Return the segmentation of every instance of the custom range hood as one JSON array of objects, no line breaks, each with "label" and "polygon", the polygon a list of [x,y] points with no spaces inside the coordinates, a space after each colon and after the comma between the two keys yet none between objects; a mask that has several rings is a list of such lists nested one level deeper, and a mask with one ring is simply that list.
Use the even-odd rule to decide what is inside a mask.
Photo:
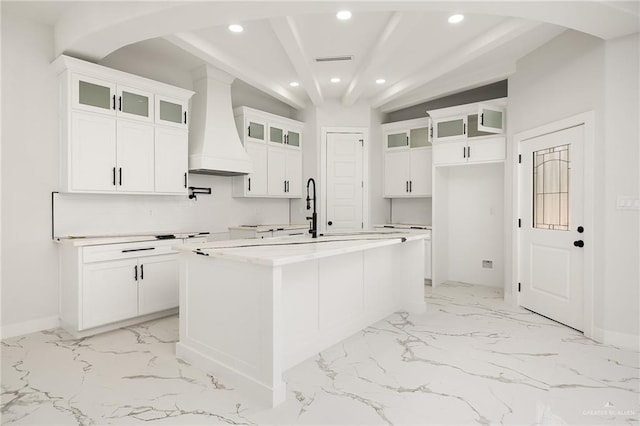
[{"label": "custom range hood", "polygon": [[233,114],[231,98],[231,85],[234,77],[216,68],[206,65],[193,71],[195,94],[192,99],[191,120],[189,135],[189,171],[193,173],[230,176],[247,174],[253,172],[252,163],[239,138]]}]

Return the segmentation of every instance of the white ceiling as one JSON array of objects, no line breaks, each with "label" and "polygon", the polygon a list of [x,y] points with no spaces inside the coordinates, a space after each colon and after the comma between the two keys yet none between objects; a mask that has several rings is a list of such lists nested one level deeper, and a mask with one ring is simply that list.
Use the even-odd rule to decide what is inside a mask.
[{"label": "white ceiling", "polygon": [[[296,108],[311,104],[320,105],[327,100],[340,101],[346,105],[364,101],[385,111],[395,110],[453,92],[467,89],[503,79],[513,72],[519,59],[568,28],[577,29],[605,39],[636,32],[640,27],[638,16],[639,2],[434,2],[313,2],[309,1],[275,2],[214,1],[202,2],[37,2],[4,0],[1,12],[15,14],[54,26],[57,51],[97,60],[126,45],[138,43],[136,48],[172,57],[184,64],[209,63]],[[317,63],[315,57],[353,55],[353,61]],[[345,8],[353,11],[353,18],[345,22],[336,19],[335,12]],[[465,12],[464,22],[453,25],[446,19],[454,12]],[[238,34],[228,32],[227,25],[239,22],[245,31]],[[382,86],[374,83],[379,77],[387,80]],[[295,89],[288,84],[297,80],[301,85]],[[331,77],[340,77],[340,83],[330,83]],[[159,36],[173,44],[157,42]]]}]

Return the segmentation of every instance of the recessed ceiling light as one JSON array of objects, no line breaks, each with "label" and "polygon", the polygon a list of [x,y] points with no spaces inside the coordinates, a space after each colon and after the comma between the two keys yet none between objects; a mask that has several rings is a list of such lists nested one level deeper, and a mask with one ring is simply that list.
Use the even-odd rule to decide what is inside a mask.
[{"label": "recessed ceiling light", "polygon": [[336,17],[340,20],[348,20],[352,17],[352,13],[350,11],[346,10],[342,10],[342,11],[337,12]]},{"label": "recessed ceiling light", "polygon": [[342,80],[341,79],[337,77],[334,77],[330,79],[330,82],[333,83],[338,83]]},{"label": "recessed ceiling light", "polygon": [[288,84],[293,87],[297,87],[299,86],[299,82],[295,81],[293,81]]},{"label": "recessed ceiling light", "polygon": [[378,79],[375,81],[377,85],[378,84],[383,84],[387,81],[385,79],[381,78],[379,79]]},{"label": "recessed ceiling light", "polygon": [[464,19],[464,15],[460,14],[454,14],[449,17],[448,20],[449,23],[454,24],[462,22]]},{"label": "recessed ceiling light", "polygon": [[238,33],[242,32],[243,31],[243,27],[241,25],[237,24],[230,24],[228,28],[231,32]]}]

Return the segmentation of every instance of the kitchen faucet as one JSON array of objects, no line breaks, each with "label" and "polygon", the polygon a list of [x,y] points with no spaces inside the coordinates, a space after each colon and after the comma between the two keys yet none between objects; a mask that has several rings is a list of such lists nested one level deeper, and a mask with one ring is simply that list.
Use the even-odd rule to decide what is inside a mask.
[{"label": "kitchen faucet", "polygon": [[[309,178],[307,182],[306,189],[307,189],[306,206],[307,210],[311,210],[311,206],[310,202],[313,201],[313,212],[311,217],[307,217],[306,219],[311,221],[309,232],[312,236],[312,238],[317,238],[317,224],[316,201],[316,186],[314,178]],[[313,196],[311,199],[309,193],[309,187],[310,183],[313,183]]]}]

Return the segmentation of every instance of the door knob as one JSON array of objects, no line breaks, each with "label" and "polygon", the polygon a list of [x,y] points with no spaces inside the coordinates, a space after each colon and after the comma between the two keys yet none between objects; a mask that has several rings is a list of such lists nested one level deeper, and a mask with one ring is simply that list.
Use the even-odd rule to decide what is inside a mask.
[{"label": "door knob", "polygon": [[583,233],[584,231],[584,227],[582,226],[578,226],[577,228],[577,232],[579,233]]},{"label": "door knob", "polygon": [[330,226],[334,223],[332,221],[328,221],[328,225]]},{"label": "door knob", "polygon": [[573,244],[576,247],[584,247],[584,243],[583,240],[576,240],[578,241],[574,241]]}]

